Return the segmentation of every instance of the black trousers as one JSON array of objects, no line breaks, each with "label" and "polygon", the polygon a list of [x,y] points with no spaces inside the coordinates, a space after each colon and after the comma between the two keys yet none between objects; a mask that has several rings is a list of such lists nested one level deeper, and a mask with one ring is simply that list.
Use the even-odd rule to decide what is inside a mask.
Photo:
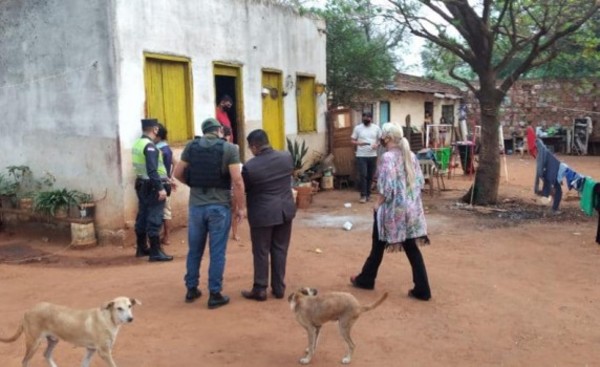
[{"label": "black trousers", "polygon": [[263,290],[267,288],[269,283],[269,256],[270,258],[271,286],[274,293],[281,295],[285,294],[285,278],[287,255],[291,236],[292,222],[290,221],[278,225],[265,227],[250,227],[252,245],[254,272],[254,279],[253,288],[259,290]]},{"label": "black trousers", "polygon": [[372,180],[373,180],[376,169],[377,163],[377,157],[356,157],[359,179],[359,189],[362,197],[369,198],[371,193],[370,189]]},{"label": "black trousers", "polygon": [[[427,274],[423,258],[415,239],[406,239],[402,246],[411,266],[414,286],[413,293],[419,297],[429,298],[431,295]],[[386,242],[379,240],[377,225],[377,218],[374,219],[372,238],[372,246],[371,251],[363,266],[361,273],[356,278],[356,283],[365,288],[373,288],[375,284],[375,280],[385,252]]]},{"label": "black trousers", "polygon": [[136,192],[138,199],[138,212],[136,217],[135,230],[137,235],[146,235],[149,237],[158,237],[159,235],[163,220],[163,216],[165,201],[159,201],[157,191],[151,189],[147,183],[140,183],[136,182]]}]

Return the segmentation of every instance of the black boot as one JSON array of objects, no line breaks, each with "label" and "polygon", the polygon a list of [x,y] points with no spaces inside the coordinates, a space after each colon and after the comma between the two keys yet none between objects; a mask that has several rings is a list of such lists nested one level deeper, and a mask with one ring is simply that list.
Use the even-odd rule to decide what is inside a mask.
[{"label": "black boot", "polygon": [[173,260],[173,257],[166,254],[161,250],[160,245],[160,240],[159,236],[152,236],[154,237],[149,237],[150,243],[150,251],[149,260],[150,262],[165,261],[169,261]]},{"label": "black boot", "polygon": [[145,233],[137,233],[136,231],[136,242],[137,246],[136,253],[135,257],[144,257],[149,255],[150,251],[147,244],[147,238]]}]

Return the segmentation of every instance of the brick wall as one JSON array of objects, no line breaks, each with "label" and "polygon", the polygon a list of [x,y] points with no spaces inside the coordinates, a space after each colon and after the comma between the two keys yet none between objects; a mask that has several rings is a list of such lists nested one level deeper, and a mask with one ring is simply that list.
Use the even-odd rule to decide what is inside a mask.
[{"label": "brick wall", "polygon": [[[500,120],[504,127],[517,127],[521,121],[525,124],[529,121],[535,121],[540,126],[552,126],[559,124],[568,127],[572,126],[574,118],[579,118],[588,116],[592,118],[594,129],[591,140],[600,142],[600,79],[583,79],[579,80],[567,79],[542,80],[524,79],[516,82],[509,91],[500,111]],[[479,103],[470,90],[466,99],[469,114],[477,119],[479,115]],[[597,113],[591,114],[585,111],[593,111]]]}]

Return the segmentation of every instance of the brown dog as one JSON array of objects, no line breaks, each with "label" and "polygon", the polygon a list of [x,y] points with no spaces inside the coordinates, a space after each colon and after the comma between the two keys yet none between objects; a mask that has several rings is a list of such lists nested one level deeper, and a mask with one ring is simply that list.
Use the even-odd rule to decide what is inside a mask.
[{"label": "brown dog", "polygon": [[88,367],[92,356],[96,350],[109,367],[116,367],[111,351],[121,325],[133,321],[132,309],[133,305],[141,305],[141,302],[135,299],[126,297],[118,297],[98,308],[86,310],[77,310],[48,303],[40,303],[25,313],[22,321],[15,335],[9,338],[0,338],[1,342],[9,343],[18,339],[22,333],[25,333],[26,341],[26,352],[21,365],[26,367],[44,338],[46,339],[48,344],[44,356],[51,367],[58,367],[52,358],[53,351],[60,338],[73,344],[88,349],[81,367]]},{"label": "brown dog", "polygon": [[373,309],[380,305],[388,296],[387,292],[383,294],[381,298],[372,304],[365,306],[361,306],[354,296],[349,293],[343,292],[333,292],[317,296],[318,292],[315,288],[301,288],[288,296],[288,301],[292,310],[295,313],[297,321],[306,329],[308,336],[308,345],[305,356],[298,361],[302,364],[308,364],[311,360],[315,352],[321,327],[325,322],[337,320],[340,332],[347,345],[347,353],[342,360],[342,364],[350,364],[355,345],[350,336],[350,332],[353,325],[362,313]]}]

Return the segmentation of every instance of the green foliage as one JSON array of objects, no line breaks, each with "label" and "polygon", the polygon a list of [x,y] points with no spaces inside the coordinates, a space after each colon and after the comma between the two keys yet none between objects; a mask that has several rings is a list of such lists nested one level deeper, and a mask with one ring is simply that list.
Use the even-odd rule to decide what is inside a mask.
[{"label": "green foliage", "polygon": [[31,169],[25,165],[13,165],[7,167],[8,175],[12,178],[12,183],[6,186],[5,189],[6,194],[10,196],[16,196],[17,198],[28,197],[33,197],[36,191],[38,191],[44,188],[48,188],[52,187],[55,181],[55,177],[51,174],[47,172],[40,179],[36,179]]},{"label": "green foliage", "polygon": [[297,141],[292,142],[289,138],[286,137],[288,150],[292,156],[294,165],[294,169],[299,170],[303,168],[304,162],[303,160],[306,155],[308,151],[308,147],[306,147],[304,139],[300,147]]},{"label": "green foliage", "polygon": [[314,9],[309,10],[325,19],[327,36],[327,86],[330,93],[331,105],[336,106],[351,106],[367,93],[374,93],[382,89],[391,82],[396,71],[395,66],[396,61],[393,52],[401,40],[403,28],[391,27],[383,15],[381,8],[373,5],[370,0],[328,0],[324,9]]},{"label": "green foliage", "polygon": [[16,194],[16,182],[7,178],[5,175],[0,173],[0,196],[15,196]]},{"label": "green foliage", "polygon": [[50,191],[41,191],[36,193],[34,197],[34,210],[39,213],[51,215],[54,215],[59,208],[63,208],[67,209],[72,205],[76,205],[81,194],[81,193],[75,190],[68,190],[64,188]]}]

